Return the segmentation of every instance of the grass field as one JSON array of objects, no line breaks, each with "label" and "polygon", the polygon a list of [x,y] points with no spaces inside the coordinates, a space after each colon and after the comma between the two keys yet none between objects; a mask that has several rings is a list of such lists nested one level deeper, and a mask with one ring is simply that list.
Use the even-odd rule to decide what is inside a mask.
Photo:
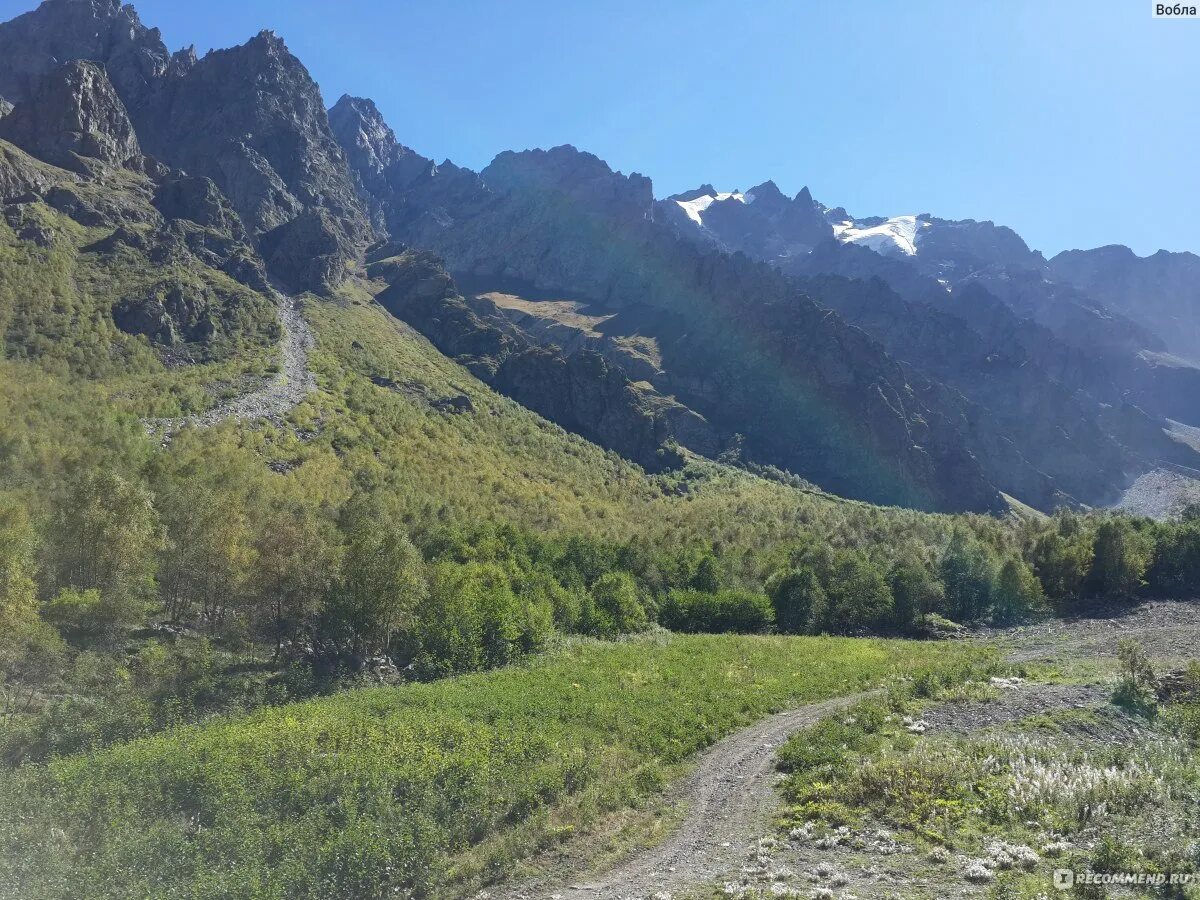
[{"label": "grass field", "polygon": [[667,636],[661,633],[620,645],[579,641],[524,666],[423,685],[365,690],[210,723],[4,775],[0,790],[0,893],[7,897],[329,897],[452,896],[521,858],[619,810],[654,797],[692,754],[738,727],[790,704],[845,694],[922,670],[961,674],[989,657],[965,645],[826,638]]}]

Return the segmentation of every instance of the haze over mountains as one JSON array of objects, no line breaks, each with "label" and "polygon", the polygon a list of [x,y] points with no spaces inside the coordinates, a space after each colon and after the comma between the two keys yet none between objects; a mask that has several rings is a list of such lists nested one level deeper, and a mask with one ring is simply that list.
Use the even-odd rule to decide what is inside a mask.
[{"label": "haze over mountains", "polygon": [[[939,510],[1002,511],[1010,498],[1038,508],[1112,504],[1137,477],[1153,469],[1200,470],[1200,456],[1182,429],[1200,422],[1200,257],[1166,251],[1141,259],[1123,246],[1065,252],[1048,261],[1005,226],[900,210],[892,218],[864,218],[818,203],[806,190],[787,198],[769,181],[743,191],[709,186],[658,200],[648,178],[614,172],[599,158],[570,146],[501,153],[480,173],[427,159],[403,144],[369,99],[342,97],[330,109],[307,71],[279,37],[264,31],[236,49],[169,52],[159,34],[114,0],[50,0],[0,28],[0,202],[23,238],[36,245],[38,203],[113,232],[105,252],[189,256],[256,289],[270,280],[292,292],[334,297],[347,278],[385,281],[377,300],[481,380],[555,422],[651,469],[671,468],[692,452],[780,476],[788,472],[846,497]],[[179,291],[115,304],[113,320],[162,348],[208,343],[241,327],[236,298]],[[151,198],[154,215],[127,200],[134,193]]]}]

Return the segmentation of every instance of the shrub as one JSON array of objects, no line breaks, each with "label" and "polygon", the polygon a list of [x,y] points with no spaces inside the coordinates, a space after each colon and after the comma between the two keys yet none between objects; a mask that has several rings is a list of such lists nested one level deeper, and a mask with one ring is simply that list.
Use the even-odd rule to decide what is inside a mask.
[{"label": "shrub", "polygon": [[622,572],[609,572],[598,579],[590,588],[591,602],[584,630],[597,636],[608,637],[644,630],[649,623],[645,608],[642,602],[635,582],[629,574]]},{"label": "shrub", "polygon": [[759,632],[769,627],[775,617],[769,600],[765,595],[742,591],[722,591],[716,594],[685,590],[677,590],[669,593],[659,612],[660,622],[665,628],[686,633]]},{"label": "shrub", "polygon": [[1113,702],[1139,714],[1153,716],[1157,710],[1157,699],[1155,691],[1156,679],[1150,662],[1143,647],[1132,639],[1122,639],[1118,646],[1118,658],[1122,678],[1113,695]]}]

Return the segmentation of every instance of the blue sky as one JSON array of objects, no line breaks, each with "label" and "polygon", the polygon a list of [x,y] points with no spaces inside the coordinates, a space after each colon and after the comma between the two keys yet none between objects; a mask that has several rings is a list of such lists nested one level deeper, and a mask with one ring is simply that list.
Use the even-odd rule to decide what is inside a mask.
[{"label": "blue sky", "polygon": [[[330,104],[344,92],[373,97],[403,141],[426,155],[479,169],[498,151],[570,143],[595,152],[615,168],[649,175],[660,197],[709,181],[721,189],[741,189],[771,177],[789,194],[808,184],[818,199],[860,215],[918,213],[989,219],[1015,227],[1034,246],[1050,253],[1066,248],[1125,242],[1139,251],[1200,249],[1200,20],[1154,20],[1150,0],[971,0],[821,0],[656,0],[652,3],[615,0],[385,2],[381,0],[239,0],[142,0],[136,4],[146,24],[158,25],[172,50],[193,42],[200,51],[241,42],[264,27],[278,31],[314,74]],[[0,16],[6,19],[33,6],[32,0],[0,0]]]}]

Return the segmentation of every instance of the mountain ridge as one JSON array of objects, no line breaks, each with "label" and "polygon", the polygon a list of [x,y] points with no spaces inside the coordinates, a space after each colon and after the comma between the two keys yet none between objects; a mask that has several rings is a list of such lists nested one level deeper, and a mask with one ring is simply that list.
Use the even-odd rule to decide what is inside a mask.
[{"label": "mountain ridge", "polygon": [[[586,396],[637,394],[627,408],[658,422],[668,409],[705,456],[735,448],[739,461],[792,471],[849,497],[935,509],[999,511],[1006,493],[1040,508],[1111,503],[1130,482],[1159,463],[1200,467],[1200,454],[1173,438],[1169,421],[1197,422],[1200,370],[1164,355],[1170,347],[1150,325],[1126,315],[1129,299],[1094,300],[1088,274],[1064,255],[1048,261],[1002,224],[927,215],[859,219],[816,202],[807,187],[789,199],[768,179],[744,192],[718,193],[710,184],[660,201],[645,176],[613,172],[600,158],[570,146],[499,154],[479,172],[427,159],[401,142],[371,100],[345,94],[327,110],[318,87],[281,38],[266,30],[239,46],[198,56],[191,47],[172,54],[132,8],[107,0],[50,0],[0,28],[0,95],[17,103],[0,121],[0,131],[46,161],[88,168],[88,160],[145,170],[155,185],[155,207],[220,233],[262,262],[248,265],[228,246],[212,259],[253,287],[269,275],[290,290],[332,296],[346,279],[363,278],[387,241],[439,255],[464,290],[456,334],[439,331],[448,353],[497,329],[523,348],[513,359],[543,360],[543,374],[498,378],[496,385],[538,403],[556,420],[653,467],[679,435],[660,425],[651,440],[622,438],[623,426],[593,427]],[[547,298],[583,305],[603,321],[606,337],[596,345],[553,317],[523,318],[480,299],[492,291],[509,291],[519,304]],[[157,311],[133,313],[126,301],[113,314],[130,327],[172,342],[181,332]],[[659,361],[649,369],[612,342],[647,341]],[[583,379],[569,401],[532,387],[564,377]],[[89,86],[69,99],[38,93],[85,73]],[[393,253],[382,282],[401,278],[418,257]],[[82,155],[51,140],[65,134],[96,143]],[[31,175],[10,167],[0,182],[27,189]],[[39,136],[32,108],[60,118]],[[76,123],[87,108],[102,113],[103,127]],[[383,289],[401,315],[420,316]],[[114,232],[114,246],[144,239]],[[77,201],[55,201],[87,217]]]}]

